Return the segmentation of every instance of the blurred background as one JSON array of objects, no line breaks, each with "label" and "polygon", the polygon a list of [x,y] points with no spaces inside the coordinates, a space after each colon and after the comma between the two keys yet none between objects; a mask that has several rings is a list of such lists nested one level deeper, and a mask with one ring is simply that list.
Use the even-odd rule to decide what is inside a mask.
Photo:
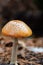
[{"label": "blurred background", "polygon": [[33,32],[33,34],[36,38],[37,37],[43,36],[43,0],[0,0],[0,30],[1,32],[1,28],[10,20],[16,19],[24,21],[24,22],[30,26]]}]

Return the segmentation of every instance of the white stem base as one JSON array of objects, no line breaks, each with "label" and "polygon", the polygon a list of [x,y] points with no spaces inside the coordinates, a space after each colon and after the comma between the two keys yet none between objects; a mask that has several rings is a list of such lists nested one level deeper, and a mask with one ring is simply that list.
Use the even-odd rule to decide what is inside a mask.
[{"label": "white stem base", "polygon": [[18,65],[16,60],[15,62],[11,62],[10,64]]},{"label": "white stem base", "polygon": [[15,65],[18,65],[16,60]]}]

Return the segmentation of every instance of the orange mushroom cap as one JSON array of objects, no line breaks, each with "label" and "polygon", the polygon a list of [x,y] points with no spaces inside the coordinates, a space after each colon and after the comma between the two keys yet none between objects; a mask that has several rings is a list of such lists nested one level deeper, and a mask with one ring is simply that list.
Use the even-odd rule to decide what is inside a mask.
[{"label": "orange mushroom cap", "polygon": [[2,32],[4,35],[13,37],[18,38],[23,37],[27,37],[31,35],[32,35],[32,31],[29,26],[27,26],[24,22],[17,20],[14,20],[10,21],[3,27]]}]

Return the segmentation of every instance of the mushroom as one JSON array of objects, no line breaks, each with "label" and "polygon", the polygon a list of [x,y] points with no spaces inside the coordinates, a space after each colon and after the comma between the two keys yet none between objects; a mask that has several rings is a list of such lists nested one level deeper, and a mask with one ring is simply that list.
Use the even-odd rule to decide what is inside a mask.
[{"label": "mushroom", "polygon": [[14,40],[14,41],[12,49],[12,53],[11,60],[10,64],[14,64],[17,65],[17,56],[18,44],[18,39],[30,36],[31,34],[32,36],[32,29],[31,31],[30,27],[27,26],[23,21],[17,20],[14,20],[10,21],[3,27],[2,32],[3,35],[12,37]]}]

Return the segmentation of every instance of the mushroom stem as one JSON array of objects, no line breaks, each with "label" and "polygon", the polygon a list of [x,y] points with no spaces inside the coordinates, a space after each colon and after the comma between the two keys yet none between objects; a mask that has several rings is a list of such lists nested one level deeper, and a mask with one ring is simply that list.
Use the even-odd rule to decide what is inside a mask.
[{"label": "mushroom stem", "polygon": [[11,61],[10,64],[14,64],[17,65],[17,56],[18,44],[18,40],[16,39],[14,39],[14,41],[12,49]]}]

